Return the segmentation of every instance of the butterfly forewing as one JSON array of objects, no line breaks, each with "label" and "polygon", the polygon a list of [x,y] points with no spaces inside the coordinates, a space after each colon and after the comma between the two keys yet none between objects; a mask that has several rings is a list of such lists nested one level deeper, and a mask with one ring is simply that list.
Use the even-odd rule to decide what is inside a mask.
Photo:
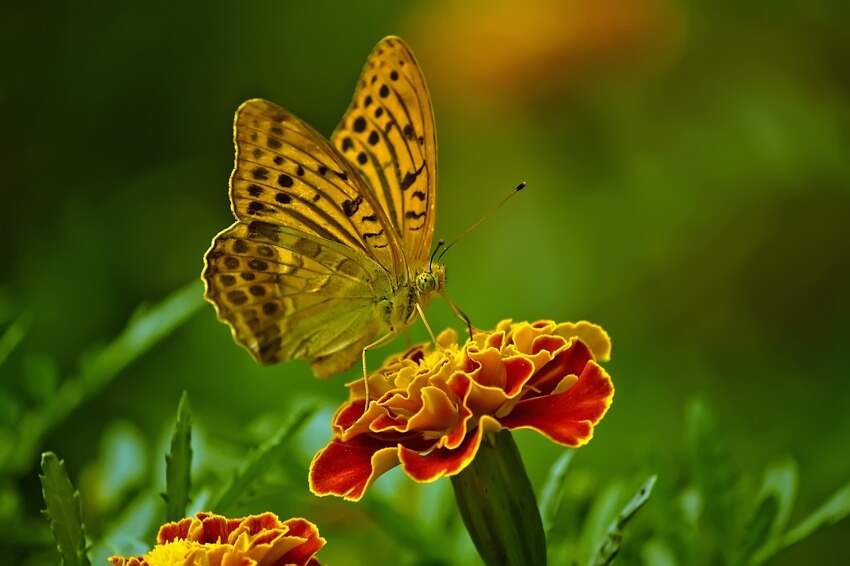
[{"label": "butterfly forewing", "polygon": [[377,200],[359,176],[325,139],[308,125],[283,108],[265,100],[254,99],[246,102],[238,109],[235,120],[234,134],[237,153],[235,167],[231,179],[231,200],[234,213],[238,219],[247,222],[258,220],[275,225],[292,227],[309,234],[343,244],[372,258],[392,272],[400,272],[403,260],[396,235],[384,228],[387,220]]},{"label": "butterfly forewing", "polygon": [[332,136],[333,144],[370,185],[401,241],[407,259],[420,264],[429,254],[435,224],[437,169],[435,124],[429,95],[422,73],[411,52],[404,42],[396,37],[389,37],[382,40],[371,53],[360,77],[351,105]]}]

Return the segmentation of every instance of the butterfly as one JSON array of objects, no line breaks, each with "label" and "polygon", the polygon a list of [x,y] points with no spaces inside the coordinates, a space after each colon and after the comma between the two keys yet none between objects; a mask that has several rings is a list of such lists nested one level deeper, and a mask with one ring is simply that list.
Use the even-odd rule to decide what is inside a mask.
[{"label": "butterfly", "polygon": [[432,296],[445,293],[445,267],[429,258],[435,225],[437,174],[437,144],[433,111],[424,77],[409,47],[400,38],[391,36],[381,40],[371,52],[361,74],[351,104],[329,140],[287,110],[263,99],[248,100],[239,107],[234,119],[235,165],[230,180],[230,202],[236,222],[216,236],[205,256],[205,298],[215,306],[219,318],[230,326],[234,337],[259,362],[267,364],[296,359],[307,360],[318,377],[326,377],[350,368],[361,357],[366,375],[366,351],[388,341],[414,321],[418,312],[432,336],[423,312]]}]

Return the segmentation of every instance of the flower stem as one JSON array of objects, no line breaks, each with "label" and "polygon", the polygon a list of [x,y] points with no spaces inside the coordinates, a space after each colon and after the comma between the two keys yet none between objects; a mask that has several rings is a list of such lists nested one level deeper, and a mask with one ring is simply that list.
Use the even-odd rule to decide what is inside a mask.
[{"label": "flower stem", "polygon": [[481,557],[487,566],[544,566],[546,562],[546,540],[534,493],[519,452],[510,431],[503,430],[484,438],[472,463],[460,473],[451,477],[456,500],[465,526]]}]

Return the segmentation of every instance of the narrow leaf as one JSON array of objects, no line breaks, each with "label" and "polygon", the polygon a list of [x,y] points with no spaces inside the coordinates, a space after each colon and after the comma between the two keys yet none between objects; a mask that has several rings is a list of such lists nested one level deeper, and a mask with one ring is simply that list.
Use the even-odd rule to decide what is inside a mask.
[{"label": "narrow leaf", "polygon": [[759,501],[750,519],[744,528],[740,539],[738,557],[734,562],[738,564],[747,564],[752,556],[765,544],[768,539],[773,526],[778,516],[779,508],[778,498],[774,493],[770,493]]},{"label": "narrow leaf", "polygon": [[114,379],[133,361],[138,358],[200,310],[204,303],[201,282],[197,280],[174,292],[152,308],[142,309],[130,318],[126,327],[115,339],[82,362],[79,375],[64,380],[49,402],[23,415],[18,428],[20,432],[15,444],[9,452],[8,459],[0,462],[0,470],[8,469],[21,474],[27,470],[45,435],[62,422],[76,409]]},{"label": "narrow leaf", "polygon": [[543,487],[540,502],[540,513],[547,539],[550,538],[550,532],[554,525],[563,499],[567,473],[575,451],[568,449],[561,454],[550,469]]},{"label": "narrow leaf", "polygon": [[6,359],[25,336],[29,329],[30,323],[30,316],[23,314],[11,324],[7,328],[0,336],[0,366],[4,363]]},{"label": "narrow leaf", "polygon": [[754,564],[765,562],[778,552],[805,539],[821,528],[833,525],[846,518],[850,515],[850,483],[839,490],[823,504],[797,525],[778,538],[774,539],[759,552],[753,559]]},{"label": "narrow leaf", "polygon": [[821,528],[833,525],[850,515],[850,483],[838,491],[810,515],[796,526],[788,531],[782,538],[782,547],[787,547],[803,540]]},{"label": "narrow leaf", "polygon": [[296,435],[315,413],[318,408],[314,405],[309,405],[297,411],[287,423],[270,439],[264,443],[249,456],[247,462],[237,473],[218,498],[212,508],[216,512],[226,514],[233,510],[240,497],[247,491],[252,488],[257,480],[275,463],[286,457],[287,453],[291,448],[289,441]]},{"label": "narrow leaf", "polygon": [[39,477],[41,482],[43,498],[46,506],[44,513],[48,518],[63,566],[86,566],[90,564],[86,550],[86,541],[82,519],[79,492],[75,490],[68,476],[63,462],[53,452],[47,452],[42,455],[41,465],[42,473]]},{"label": "narrow leaf", "polygon": [[797,479],[797,468],[793,460],[789,459],[769,467],[766,471],[753,513],[743,530],[739,546],[738,562],[742,564],[759,564],[763,561],[758,556],[758,552],[772,541],[776,541],[786,526],[796,497]]},{"label": "narrow leaf", "polygon": [[651,476],[641,487],[631,500],[625,505],[617,518],[610,526],[605,538],[590,562],[594,566],[608,566],[612,562],[619,552],[622,544],[623,532],[625,527],[648,500],[652,492],[657,476]]},{"label": "narrow leaf", "polygon": [[184,518],[189,499],[189,495],[191,487],[191,463],[192,459],[191,436],[191,418],[187,395],[184,391],[179,403],[175,428],[171,442],[170,452],[166,456],[166,491],[165,498],[167,506],[167,520],[174,521]]}]

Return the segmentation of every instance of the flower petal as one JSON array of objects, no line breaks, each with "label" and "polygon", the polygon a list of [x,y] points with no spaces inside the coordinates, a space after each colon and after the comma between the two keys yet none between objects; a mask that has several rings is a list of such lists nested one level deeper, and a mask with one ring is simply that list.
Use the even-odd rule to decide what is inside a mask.
[{"label": "flower petal", "polygon": [[309,474],[309,485],[311,492],[318,496],[333,495],[341,496],[348,500],[358,501],[373,480],[399,463],[395,446],[398,442],[378,440],[366,435],[361,435],[346,441],[335,439],[316,455],[311,463]]},{"label": "flower petal", "polygon": [[311,522],[301,518],[294,518],[283,522],[289,529],[286,536],[298,537],[306,541],[293,548],[284,554],[280,561],[283,564],[300,564],[304,563],[321,549],[327,541],[319,535],[318,528]]},{"label": "flower petal", "polygon": [[502,424],[508,429],[529,428],[537,431],[556,442],[574,447],[583,445],[589,441],[593,433],[593,426],[602,418],[612,401],[614,389],[610,378],[600,366],[591,361],[586,365],[577,382],[564,393],[531,398],[518,403],[509,414],[501,419]]},{"label": "flower petal", "polygon": [[425,454],[418,453],[399,444],[398,456],[405,472],[414,480],[425,483],[431,482],[445,476],[455,475],[464,469],[473,459],[477,452],[484,434],[499,430],[503,427],[493,418],[486,415],[481,417],[475,431],[467,436],[457,449],[436,448]]},{"label": "flower petal", "polygon": [[579,340],[573,340],[566,348],[559,351],[551,361],[535,374],[529,382],[529,386],[533,388],[542,394],[549,394],[566,375],[579,375],[593,357],[589,347]]},{"label": "flower petal", "polygon": [[589,348],[596,360],[604,362],[609,361],[611,352],[611,343],[610,338],[606,331],[600,326],[586,321],[580,321],[576,323],[563,323],[558,325],[554,332],[558,335],[562,336],[566,338],[575,337],[585,343]]}]

